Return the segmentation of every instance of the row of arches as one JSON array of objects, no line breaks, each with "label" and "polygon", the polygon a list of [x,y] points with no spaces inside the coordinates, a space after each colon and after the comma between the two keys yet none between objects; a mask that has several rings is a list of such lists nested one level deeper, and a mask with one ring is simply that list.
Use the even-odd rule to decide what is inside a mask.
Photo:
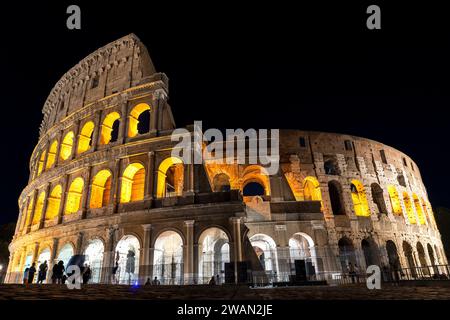
[{"label": "row of arches", "polygon": [[[44,170],[48,170],[55,166],[57,161],[64,161],[69,159],[73,153],[80,154],[88,151],[98,142],[99,145],[105,145],[117,141],[119,135],[119,131],[121,116],[119,112],[113,111],[104,116],[98,129],[98,141],[93,141],[96,128],[94,121],[90,120],[85,122],[81,127],[79,131],[77,144],[75,147],[75,131],[68,131],[62,138],[59,145],[57,138],[50,142],[48,149],[45,146],[39,154],[38,159],[33,176],[34,179],[41,174]],[[128,116],[127,137],[131,138],[140,134],[144,134],[150,132],[150,116],[151,108],[149,104],[145,103],[139,103],[131,109]]]}]

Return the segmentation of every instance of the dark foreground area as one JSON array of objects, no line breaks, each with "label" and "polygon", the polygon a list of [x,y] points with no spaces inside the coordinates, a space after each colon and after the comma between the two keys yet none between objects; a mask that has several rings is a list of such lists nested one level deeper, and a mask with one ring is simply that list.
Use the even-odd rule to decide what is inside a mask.
[{"label": "dark foreground area", "polygon": [[301,287],[261,288],[254,289],[243,286],[148,286],[135,287],[112,285],[90,285],[84,286],[79,290],[69,290],[66,286],[56,285],[31,285],[27,287],[23,285],[0,285],[0,300],[121,300],[450,300],[450,287],[446,286],[385,286],[378,290],[369,290],[364,286],[345,286],[333,287],[329,286]]}]

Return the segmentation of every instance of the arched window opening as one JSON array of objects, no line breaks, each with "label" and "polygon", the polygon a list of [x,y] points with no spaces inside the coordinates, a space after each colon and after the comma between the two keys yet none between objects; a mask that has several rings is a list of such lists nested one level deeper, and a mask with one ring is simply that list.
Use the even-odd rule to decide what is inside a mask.
[{"label": "arched window opening", "polygon": [[343,272],[347,273],[352,264],[353,268],[356,264],[356,257],[355,250],[353,244],[351,240],[347,238],[341,238],[338,242],[339,254],[339,258]]},{"label": "arched window opening", "polygon": [[403,251],[406,259],[407,265],[407,274],[408,276],[412,276],[413,278],[417,278],[417,273],[415,260],[413,254],[413,250],[411,246],[408,242],[404,241],[402,247],[403,245]]},{"label": "arched window opening", "polygon": [[[36,264],[36,268],[38,272],[41,265],[42,264],[46,263],[49,269],[50,267],[50,263],[51,263],[50,259],[51,257],[51,253],[49,248],[46,248],[42,250],[39,255]],[[45,281],[44,279],[44,283],[47,283],[46,279]],[[36,272],[37,275],[40,273]]]},{"label": "arched window opening", "polygon": [[121,284],[136,285],[137,283],[139,271],[139,260],[140,246],[139,241],[136,237],[131,235],[127,235],[122,238],[118,243],[116,247],[115,266],[118,266],[118,268],[114,279],[111,281],[116,284]]},{"label": "arched window opening", "polygon": [[48,153],[46,165],[46,169],[50,169],[54,164],[55,163],[57,150],[58,143],[55,139],[50,146]]},{"label": "arched window opening", "polygon": [[386,249],[388,257],[389,264],[392,271],[397,271],[401,269],[400,259],[399,257],[397,248],[394,242],[390,240],[389,239],[386,243]]},{"label": "arched window opening", "polygon": [[356,217],[357,216],[368,217],[370,216],[370,211],[365,191],[365,189],[362,183],[356,180],[353,180],[351,184],[351,194],[355,212]]},{"label": "arched window opening", "polygon": [[138,129],[138,134],[144,134],[149,132],[150,130],[150,110],[145,110],[139,115],[138,120],[137,131]]},{"label": "arched window opening", "polygon": [[171,231],[165,231],[159,235],[154,245],[153,270],[153,278],[155,277],[161,282],[159,283],[169,285],[172,284],[183,284],[183,241],[181,237],[177,232]]},{"label": "arched window opening", "polygon": [[249,239],[251,244],[262,267],[269,279],[273,279],[278,272],[278,262],[276,248],[276,244],[274,240],[270,236],[263,234],[256,234]]},{"label": "arched window opening", "polygon": [[418,216],[419,224],[421,225],[425,225],[426,223],[425,216],[419,199],[417,195],[415,194],[413,194],[414,207],[415,207]]},{"label": "arched window opening", "polygon": [[213,183],[214,192],[227,192],[231,190],[230,185],[230,179],[228,175],[224,173],[221,173],[214,176]]},{"label": "arched window opening", "polygon": [[100,170],[95,176],[93,180],[91,189],[90,208],[100,208],[108,205],[110,197],[111,183],[111,172],[108,170]]},{"label": "arched window opening", "polygon": [[392,208],[393,214],[398,216],[402,216],[403,214],[403,210],[401,205],[399,196],[397,190],[394,186],[390,185],[388,187],[388,191]]},{"label": "arched window opening", "polygon": [[409,222],[412,224],[416,224],[416,219],[413,207],[409,196],[408,193],[404,192],[403,195],[403,199]]},{"label": "arched window opening", "polygon": [[247,183],[246,183],[243,188],[243,195],[244,197],[249,196],[263,196],[265,195],[265,191],[264,186],[260,183],[255,181],[251,181]]},{"label": "arched window opening", "polygon": [[85,263],[90,267],[92,273],[90,283],[100,283],[101,279],[102,265],[103,262],[104,246],[102,241],[98,239],[95,239],[90,241],[84,252],[84,254],[86,257]]},{"label": "arched window opening", "polygon": [[387,210],[383,192],[382,188],[376,183],[373,183],[371,186],[372,199],[378,210],[378,213],[387,214]]},{"label": "arched window opening", "polygon": [[33,217],[32,224],[33,225],[39,224],[40,220],[41,220],[42,212],[44,204],[46,194],[43,190],[38,196],[35,208]]},{"label": "arched window opening", "polygon": [[52,190],[48,198],[47,209],[45,215],[45,220],[52,220],[58,216],[60,207],[61,197],[62,193],[62,189],[61,185],[56,185]]},{"label": "arched window opening", "polygon": [[67,265],[70,259],[74,254],[74,250],[71,244],[67,243],[61,249],[58,254],[56,263],[60,261],[63,261],[65,269],[66,267],[67,269]]},{"label": "arched window opening", "polygon": [[82,128],[79,137],[77,154],[78,153],[79,154],[87,151],[91,148],[92,144],[92,137],[94,129],[94,123],[92,121],[88,121]]},{"label": "arched window opening", "polygon": [[224,280],[225,272],[225,263],[230,262],[229,251],[229,240],[227,234],[222,230],[213,226],[202,232],[199,238],[199,261],[199,282],[202,283],[207,284],[214,275],[216,282],[218,279],[221,284]]},{"label": "arched window opening", "polygon": [[430,275],[430,271],[429,271],[424,249],[421,243],[419,242],[418,241],[416,248],[417,246],[417,251],[419,259],[420,265],[420,274],[423,276],[428,276]]},{"label": "arched window opening", "polygon": [[65,136],[61,144],[60,149],[60,157],[62,160],[66,160],[71,156],[73,143],[74,135],[75,134],[71,131],[65,135]]},{"label": "arched window opening", "polygon": [[329,194],[331,205],[332,213],[335,215],[345,215],[345,209],[343,200],[342,195],[343,197],[341,185],[336,181],[330,181],[328,184]]},{"label": "arched window opening", "polygon": [[361,243],[361,245],[364,255],[366,266],[367,267],[371,265],[379,265],[379,256],[378,249],[375,243],[372,239],[363,239]]},{"label": "arched window opening", "polygon": [[[150,107],[147,103],[142,103],[137,105],[132,109],[130,113],[129,118],[128,137],[134,137],[138,134],[145,133],[145,132],[138,131],[146,129],[148,133],[149,128],[150,118]],[[148,110],[148,116],[142,114]],[[149,123],[140,123],[146,121]],[[140,116],[142,115],[142,119]]]},{"label": "arched window opening", "polygon": [[101,145],[105,145],[111,142],[113,142],[117,141],[120,122],[120,114],[116,112],[111,112],[104,119],[101,127],[100,142]]},{"label": "arched window opening", "polygon": [[337,176],[341,174],[340,173],[339,167],[337,162],[336,157],[332,156],[324,156],[324,160],[323,167],[325,171],[325,174]]},{"label": "arched window opening", "polygon": [[304,180],[303,191],[304,189],[304,200],[307,201],[322,201],[322,196],[320,188],[320,184],[316,178],[312,177],[306,177]]},{"label": "arched window opening", "polygon": [[159,198],[175,196],[180,196],[183,190],[184,176],[184,168],[183,163],[180,158],[174,157],[170,157],[162,161],[158,168],[157,189],[157,197]]},{"label": "arched window opening", "polygon": [[35,197],[31,196],[27,209],[27,214],[25,226],[29,226],[31,221],[32,211],[33,213],[34,198]]},{"label": "arched window opening", "polygon": [[400,172],[397,176],[397,180],[399,185],[405,187],[406,187],[406,181],[404,175],[401,173]]},{"label": "arched window opening", "polygon": [[46,150],[43,150],[41,153],[38,164],[37,172],[36,177],[40,175],[42,173],[44,166],[45,159],[46,155]]},{"label": "arched window opening", "polygon": [[[288,242],[289,246],[290,262],[291,267],[286,269],[294,270],[292,269],[296,269],[296,276],[302,276],[297,273],[296,263],[304,264],[306,273],[307,279],[317,274],[319,270],[316,255],[313,239],[309,235],[302,233],[296,233],[290,238]],[[279,266],[280,270],[285,269],[280,261]],[[286,275],[283,279],[287,280],[290,278]]]},{"label": "arched window opening", "polygon": [[144,199],[145,177],[145,169],[143,165],[139,163],[133,163],[128,165],[124,171],[122,176],[121,195],[120,202],[124,203],[136,201],[140,201]]},{"label": "arched window opening", "polygon": [[75,178],[70,185],[65,206],[65,214],[67,215],[75,213],[80,209],[82,194],[84,186],[84,180],[80,177]]}]

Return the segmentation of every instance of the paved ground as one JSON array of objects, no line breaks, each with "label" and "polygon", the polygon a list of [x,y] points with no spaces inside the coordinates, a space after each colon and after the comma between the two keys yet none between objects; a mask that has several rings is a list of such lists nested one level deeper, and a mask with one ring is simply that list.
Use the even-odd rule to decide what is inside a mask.
[{"label": "paved ground", "polygon": [[17,300],[52,300],[57,299],[68,300],[170,300],[174,299],[205,300],[290,300],[294,299],[315,300],[385,300],[420,300],[424,299],[429,300],[433,299],[446,300],[450,299],[450,287],[420,287],[404,286],[400,287],[386,286],[379,290],[369,290],[362,286],[348,286],[332,287],[328,286],[304,287],[264,288],[253,289],[242,286],[238,287],[232,286],[156,286],[147,286],[135,288],[127,286],[97,285],[84,286],[79,290],[69,290],[66,286],[56,285],[33,285],[26,287],[22,285],[0,285],[0,300],[12,299]]}]

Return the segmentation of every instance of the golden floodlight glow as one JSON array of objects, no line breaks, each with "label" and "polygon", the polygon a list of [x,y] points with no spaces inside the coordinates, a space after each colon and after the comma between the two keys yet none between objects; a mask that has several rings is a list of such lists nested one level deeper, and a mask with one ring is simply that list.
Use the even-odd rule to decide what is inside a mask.
[{"label": "golden floodlight glow", "polygon": [[150,110],[150,106],[146,103],[142,103],[137,105],[131,110],[129,117],[128,136],[129,137],[133,137],[137,135],[138,133],[138,125],[139,121],[138,119],[141,114],[146,110]]},{"label": "golden floodlight glow", "polygon": [[356,180],[352,180],[351,189],[351,194],[356,216],[360,216],[369,217],[370,215],[370,211],[366,195],[364,186],[363,185],[360,181]]},{"label": "golden floodlight glow", "polygon": [[82,195],[84,185],[84,181],[81,177],[77,177],[77,178],[73,180],[70,186],[69,191],[67,195],[67,198],[65,208],[65,214],[68,215],[77,212],[80,208],[80,206]]},{"label": "golden floodlight glow", "polygon": [[320,188],[320,184],[316,178],[314,177],[309,176],[304,179],[304,200],[307,201],[322,201],[322,196]]},{"label": "golden floodlight glow", "polygon": [[82,128],[79,137],[78,148],[77,153],[79,154],[85,152],[90,149],[91,145],[92,134],[94,130],[94,124],[92,121],[88,121]]},{"label": "golden floodlight glow", "polygon": [[424,213],[421,206],[420,201],[417,195],[415,194],[413,194],[413,199],[415,208],[418,215],[419,224],[422,225],[423,225],[426,223]]},{"label": "golden floodlight glow", "polygon": [[45,193],[43,190],[39,195],[37,200],[35,208],[33,217],[32,224],[33,225],[39,224],[41,217],[45,199]]},{"label": "golden floodlight glow", "polygon": [[60,157],[62,160],[66,160],[71,156],[73,143],[74,135],[75,134],[71,131],[65,135],[65,136],[61,144],[60,151]]},{"label": "golden floodlight glow", "polygon": [[109,202],[110,193],[111,185],[111,172],[108,170],[100,170],[95,176],[92,183],[90,203],[90,208],[100,208],[106,206]]},{"label": "golden floodlight glow", "polygon": [[271,192],[270,187],[269,176],[266,170],[262,166],[256,165],[251,165],[247,167],[246,167],[243,174],[241,188],[240,188],[242,195],[243,193],[244,187],[249,183],[254,182],[260,184],[264,189],[264,193],[266,196],[270,196]]},{"label": "golden floodlight glow", "polygon": [[47,158],[46,169],[50,169],[53,165],[54,164],[56,159],[56,155],[58,143],[55,139],[50,146]]},{"label": "golden floodlight glow", "polygon": [[120,119],[120,116],[118,112],[110,112],[105,118],[102,125],[101,130],[100,145],[104,145],[108,144],[111,140],[111,135],[113,130],[113,126],[115,121]]},{"label": "golden floodlight glow", "polygon": [[36,176],[39,176],[41,173],[43,169],[44,165],[44,163],[46,155],[46,150],[43,150],[41,153],[41,155],[39,160],[37,174]]},{"label": "golden floodlight glow", "polygon": [[403,209],[402,209],[398,193],[395,187],[391,185],[388,186],[388,191],[390,199],[393,212],[394,215],[401,216],[403,213]]},{"label": "golden floodlight glow", "polygon": [[61,185],[58,185],[53,188],[48,198],[47,211],[46,209],[45,218],[47,220],[51,220],[58,216],[60,205],[62,192],[62,188]]},{"label": "golden floodlight glow", "polygon": [[[166,187],[167,173],[169,169],[170,168],[175,165],[181,165],[183,164],[182,160],[176,157],[170,157],[163,160],[159,166],[157,176],[157,198],[160,198],[165,197],[166,193]],[[172,186],[177,190],[176,186]]]},{"label": "golden floodlight glow", "polygon": [[416,224],[417,223],[413,208],[411,202],[410,198],[407,192],[404,192],[403,195],[403,199],[409,222],[412,224]]},{"label": "golden floodlight glow", "polygon": [[144,196],[145,174],[145,170],[143,165],[139,163],[133,163],[128,165],[126,169],[124,170],[122,178],[120,203],[126,203],[132,201],[138,201],[143,200]]}]

